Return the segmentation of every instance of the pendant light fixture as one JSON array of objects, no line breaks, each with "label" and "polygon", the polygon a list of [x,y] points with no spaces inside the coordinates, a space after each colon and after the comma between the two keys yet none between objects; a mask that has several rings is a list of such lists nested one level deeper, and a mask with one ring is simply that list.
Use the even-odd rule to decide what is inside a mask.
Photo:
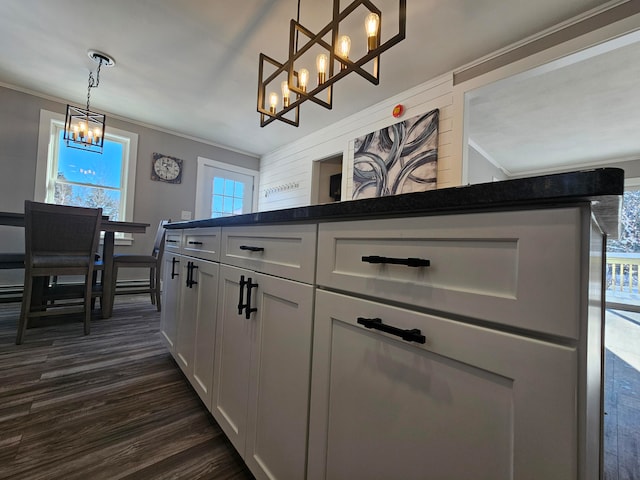
[{"label": "pendant light fixture", "polygon": [[[375,85],[379,85],[379,59],[381,54],[404,39],[406,35],[406,0],[398,0],[398,32],[390,39],[381,44],[381,30],[382,12],[369,0],[354,0],[344,9],[340,10],[340,0],[333,0],[333,11],[332,20],[317,33],[313,33],[300,24],[300,0],[298,0],[298,8],[297,19],[290,22],[289,48],[289,57],[283,64],[261,52],[259,58],[257,110],[260,114],[260,125],[263,127],[277,119],[294,126],[299,126],[299,105],[308,100],[331,110],[333,84],[350,73],[355,72]],[[364,30],[360,34],[362,42],[354,42],[356,32],[350,36],[341,31],[344,24],[351,23],[351,17],[364,12]],[[315,59],[316,74],[315,83],[304,64],[314,52],[317,52]],[[361,56],[355,60],[352,43],[362,44]],[[282,93],[281,102],[274,89],[279,85]],[[326,99],[318,95],[326,91]],[[299,44],[300,36],[304,40]]]},{"label": "pendant light fixture", "polygon": [[67,106],[64,133],[64,138],[67,146],[101,154],[103,152],[104,138],[106,115],[90,111],[90,99],[91,89],[98,87],[100,79],[100,71],[102,66],[110,67],[115,65],[115,61],[109,56],[103,53],[93,50],[88,50],[88,56],[98,64],[95,79],[92,72],[89,73],[88,84],[86,109],[68,104]]}]

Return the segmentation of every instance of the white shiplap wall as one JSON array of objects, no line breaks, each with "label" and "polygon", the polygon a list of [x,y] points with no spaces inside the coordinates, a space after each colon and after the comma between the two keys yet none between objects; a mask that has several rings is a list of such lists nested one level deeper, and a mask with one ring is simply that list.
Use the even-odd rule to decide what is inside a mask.
[{"label": "white shiplap wall", "polygon": [[[344,200],[351,198],[354,139],[358,137],[436,108],[440,109],[439,116],[439,138],[437,188],[459,186],[461,179],[461,162],[458,149],[453,148],[453,128],[455,112],[453,101],[453,74],[447,74],[413,88],[399,95],[386,100],[289,145],[263,156],[260,163],[259,209],[261,211],[310,205],[313,162],[338,154],[343,153],[343,180],[342,191]],[[403,104],[405,112],[401,119],[394,118],[391,113],[396,104]],[[280,188],[294,183],[296,188]]]}]

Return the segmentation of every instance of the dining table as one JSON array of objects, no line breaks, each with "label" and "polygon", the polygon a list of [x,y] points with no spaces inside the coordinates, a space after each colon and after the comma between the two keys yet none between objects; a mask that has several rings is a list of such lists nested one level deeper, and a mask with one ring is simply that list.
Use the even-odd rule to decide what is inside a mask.
[{"label": "dining table", "polygon": [[[100,304],[103,318],[110,318],[113,310],[113,303],[114,295],[112,278],[113,274],[113,259],[116,233],[145,233],[150,224],[146,223],[110,220],[105,217],[101,221],[100,230],[104,232],[103,239],[103,247],[102,258],[104,267],[102,279],[102,298]],[[16,212],[0,212],[0,225],[9,226],[24,227],[24,213]]]}]

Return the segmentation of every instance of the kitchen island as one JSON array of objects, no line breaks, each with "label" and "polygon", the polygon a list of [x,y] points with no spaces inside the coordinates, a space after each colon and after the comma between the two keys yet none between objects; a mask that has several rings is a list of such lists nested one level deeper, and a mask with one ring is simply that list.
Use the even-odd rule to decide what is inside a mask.
[{"label": "kitchen island", "polygon": [[601,471],[604,266],[606,236],[616,236],[624,179],[622,169],[597,169],[395,196],[169,224],[164,248],[162,337],[189,381],[257,478],[299,479],[386,478],[479,479],[598,479]]}]

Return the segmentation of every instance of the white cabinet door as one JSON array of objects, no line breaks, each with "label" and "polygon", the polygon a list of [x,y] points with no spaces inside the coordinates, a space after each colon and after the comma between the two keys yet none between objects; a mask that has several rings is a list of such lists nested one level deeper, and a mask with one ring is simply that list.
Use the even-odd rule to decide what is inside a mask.
[{"label": "white cabinet door", "polygon": [[[305,475],[311,352],[313,287],[308,285],[226,265],[221,265],[216,340],[216,350],[212,413],[257,479],[302,479]],[[247,296],[248,286],[241,286],[241,279],[251,280],[251,297]],[[250,312],[244,307],[240,313],[239,304],[248,304]]]},{"label": "white cabinet door", "polygon": [[305,479],[311,354],[313,286],[260,274],[255,276],[256,290],[255,334],[251,357],[251,378],[249,386],[249,397],[245,461],[257,479]]},{"label": "white cabinet door", "polygon": [[176,351],[178,363],[205,405],[210,406],[213,381],[213,366],[216,320],[216,314],[219,268],[219,264],[207,261],[183,257],[181,270],[182,282],[180,305],[181,303],[178,331],[178,338]]},{"label": "white cabinet door", "polygon": [[175,349],[179,311],[180,285],[180,272],[182,256],[168,253],[163,257],[162,290],[162,296],[161,329],[160,327],[162,341],[172,354],[175,354]]},{"label": "white cabinet door", "polygon": [[[319,290],[316,294],[310,416],[308,479],[416,479],[455,480],[466,478],[493,480],[577,479],[578,425],[577,404],[577,354],[574,347],[560,345]],[[418,329],[426,338],[424,344],[405,341],[392,334],[366,328],[358,323],[358,318],[380,319],[382,323],[403,330]]]},{"label": "white cabinet door", "polygon": [[241,276],[254,278],[256,273],[222,264],[220,268],[220,279],[217,310],[217,326],[215,338],[214,385],[211,412],[238,452],[242,455],[245,450],[246,424],[251,356],[251,347],[255,330],[253,318],[247,319],[244,312],[238,314]]}]

